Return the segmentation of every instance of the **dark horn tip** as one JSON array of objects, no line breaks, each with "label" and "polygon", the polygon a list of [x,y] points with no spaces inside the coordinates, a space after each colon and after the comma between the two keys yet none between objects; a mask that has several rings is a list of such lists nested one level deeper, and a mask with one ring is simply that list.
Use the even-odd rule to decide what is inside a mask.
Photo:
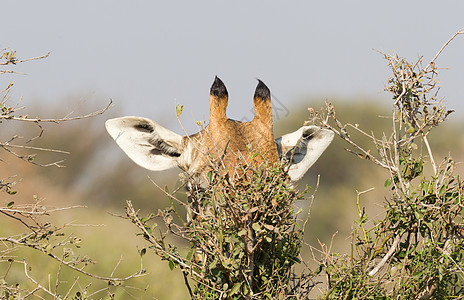
[{"label": "dark horn tip", "polygon": [[210,94],[217,97],[221,98],[227,96],[228,94],[226,87],[222,81],[221,79],[220,79],[216,76],[214,81],[211,87]]},{"label": "dark horn tip", "polygon": [[258,79],[258,84],[256,88],[254,97],[257,98],[265,99],[269,99],[271,96],[270,90],[269,89],[262,81]]}]

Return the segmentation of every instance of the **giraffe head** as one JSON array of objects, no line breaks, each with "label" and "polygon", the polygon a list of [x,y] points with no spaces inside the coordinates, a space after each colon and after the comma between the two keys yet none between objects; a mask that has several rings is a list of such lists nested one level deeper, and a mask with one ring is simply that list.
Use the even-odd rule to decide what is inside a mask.
[{"label": "giraffe head", "polygon": [[[298,181],[315,162],[333,140],[333,132],[316,126],[304,126],[293,132],[276,139],[273,135],[273,127],[271,97],[270,90],[263,82],[259,81],[255,91],[253,102],[255,115],[251,122],[241,122],[233,120],[227,118],[226,113],[228,102],[228,92],[223,82],[216,76],[210,91],[210,107],[209,124],[202,130],[192,135],[182,136],[167,129],[149,119],[131,116],[112,119],[106,121],[106,129],[120,147],[135,163],[149,170],[160,171],[176,167],[186,172],[190,179],[189,186],[195,185],[202,187],[207,187],[207,174],[211,167],[220,167],[233,178],[236,173],[236,166],[242,163],[260,163],[264,161],[271,164],[284,160],[287,164],[289,177],[292,182]],[[251,151],[260,152],[259,156],[251,155]]]}]

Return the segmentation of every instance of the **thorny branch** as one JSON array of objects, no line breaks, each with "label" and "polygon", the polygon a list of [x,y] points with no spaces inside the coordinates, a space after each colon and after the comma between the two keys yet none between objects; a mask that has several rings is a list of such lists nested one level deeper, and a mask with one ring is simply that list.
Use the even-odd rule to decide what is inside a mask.
[{"label": "thorny branch", "polygon": [[200,274],[195,271],[192,266],[186,263],[179,257],[167,251],[163,244],[162,244],[150,233],[146,227],[141,221],[138,216],[137,213],[133,207],[131,201],[127,201],[127,215],[130,220],[141,230],[145,233],[146,237],[148,237],[150,242],[153,244],[155,250],[163,255],[165,255],[171,259],[190,272],[194,275],[200,277]]},{"label": "thorny branch", "polygon": [[[94,117],[102,114],[106,112],[112,105],[112,101],[110,98],[110,101],[106,107],[104,108],[87,114],[74,117],[54,118],[50,119],[32,118],[25,116],[16,117],[11,114],[15,111],[12,109],[6,111],[8,112],[0,114],[0,124],[2,119],[24,122],[28,122],[35,123],[40,129],[40,133],[34,138],[29,141],[34,140],[42,135],[44,129],[41,125],[41,123],[57,123],[78,120]],[[37,147],[13,144],[10,143],[18,138],[18,136],[13,136],[11,139],[5,142],[0,142],[0,148],[6,151],[16,157],[22,160],[39,166],[46,167],[51,166],[62,167],[61,163],[65,160],[56,161],[46,164],[38,163],[34,161],[36,154],[29,154],[23,155],[16,152],[11,149],[13,148],[17,148],[50,152],[69,154],[68,152],[60,150],[54,149]]]},{"label": "thorny branch", "polygon": [[[0,59],[0,65],[7,65],[11,64],[15,65],[21,63],[34,60],[44,59],[48,57],[51,53],[52,52],[48,52],[47,54],[40,56],[31,58],[23,59],[17,59],[16,56],[16,51],[7,52],[5,51],[9,48],[5,48],[1,50],[0,51],[1,54]],[[2,58],[5,61],[1,61]]]},{"label": "thorny branch", "polygon": [[429,69],[429,67],[433,67],[434,63],[435,65],[435,60],[439,57],[443,50],[448,46],[451,41],[455,39],[458,35],[464,34],[464,28],[463,28],[459,30],[440,48],[440,49],[436,54],[434,57],[425,68],[425,69]]},{"label": "thorny branch", "polygon": [[397,235],[394,240],[393,243],[388,251],[382,259],[368,274],[369,276],[373,276],[377,274],[384,265],[397,249],[398,244],[400,240],[400,235]]},{"label": "thorny branch", "polygon": [[104,108],[87,114],[74,117],[52,118],[45,119],[39,118],[31,118],[27,116],[22,116],[16,117],[12,115],[0,115],[0,119],[20,121],[26,122],[39,123],[58,123],[62,122],[78,120],[94,117],[100,115],[104,113],[110,108],[112,107],[112,99],[110,99],[110,100],[106,107]]},{"label": "thorny branch", "polygon": [[[55,299],[62,298],[58,294],[58,288],[65,284],[60,278],[64,267],[88,278],[107,282],[111,286],[123,286],[123,282],[146,275],[141,262],[139,271],[125,277],[113,277],[114,269],[111,276],[101,276],[85,270],[86,266],[95,263],[91,258],[74,254],[73,248],[79,248],[80,238],[72,234],[65,234],[64,230],[72,226],[93,226],[70,223],[58,226],[46,221],[50,215],[65,210],[85,207],[80,205],[65,207],[47,207],[41,204],[41,200],[36,200],[35,204],[17,205],[12,200],[3,207],[0,207],[0,215],[12,222],[20,223],[24,231],[0,237],[0,263],[9,265],[5,274],[0,274],[0,298],[6,297],[10,299],[21,299],[33,296],[40,298],[44,296],[51,296]],[[26,115],[18,115],[23,108],[19,106],[21,99],[13,106],[7,105],[13,85],[11,81],[7,87],[0,92],[0,124],[4,126],[13,122],[24,122],[34,124],[40,128],[40,134],[26,142],[26,144],[37,138],[41,137],[44,130],[43,123],[58,123],[89,118],[105,113],[112,105],[111,98],[108,105],[102,109],[86,114],[74,117],[70,116],[59,118],[32,118]],[[21,261],[16,259],[16,251],[27,248],[32,249],[57,262],[57,273],[53,291],[50,274],[48,278],[48,286],[42,282],[45,278],[35,278],[30,272],[30,261],[25,260]],[[65,154],[69,152],[48,148],[17,144],[20,135],[15,135],[5,141],[0,142],[0,148],[12,155],[25,161],[40,166],[49,166],[54,165],[59,167],[62,160],[46,164],[34,162],[35,154],[18,154],[16,149],[28,151],[42,151]],[[25,285],[9,285],[7,276],[16,263],[24,264],[24,276],[32,283],[33,287],[29,288]],[[15,51],[8,51],[4,48],[0,53],[0,66],[13,65],[33,60],[42,59],[48,57],[50,53],[42,56],[26,59],[17,59]],[[10,181],[14,176],[0,180],[0,190],[9,194],[17,193],[12,188],[15,183]],[[82,299],[80,291],[88,291],[89,286],[83,287],[79,286],[78,276],[71,284],[65,295],[66,299],[77,284],[79,288],[75,299]],[[88,295],[90,297],[106,289],[109,293],[110,288],[106,287]],[[0,74],[17,72],[10,70],[0,70]],[[64,252],[60,255],[55,254],[60,250]]]},{"label": "thorny branch", "polygon": [[[11,107],[6,105],[9,99],[9,95],[14,83],[10,82],[6,88],[0,92],[2,95],[0,102],[0,124],[7,124],[5,122],[12,121],[33,123],[39,127],[40,131],[37,136],[26,142],[26,144],[37,138],[41,137],[44,130],[42,126],[43,123],[57,123],[77,120],[89,118],[105,113],[112,105],[112,99],[105,108],[83,115],[72,117],[67,116],[62,118],[32,118],[25,115],[17,115],[18,112],[24,108],[22,107],[18,107],[20,101],[15,105]],[[20,137],[16,135],[9,139],[10,140],[0,142],[0,148],[6,151],[10,154],[24,161],[40,166],[46,167],[51,166],[62,167],[63,160],[52,162],[47,164],[37,163],[35,159],[36,154],[20,154],[12,149],[15,148],[51,152],[56,152],[65,153],[65,151],[36,147],[15,144],[11,143]],[[0,66],[5,65],[14,65],[25,62],[47,58],[50,54],[50,52],[45,55],[37,57],[25,59],[17,59],[16,55],[16,51],[7,51],[6,47],[0,51]],[[0,73],[11,72],[9,71],[1,71]]]},{"label": "thorny branch", "polygon": [[[76,261],[67,261],[53,254],[51,250],[65,244],[61,243],[58,243],[54,246],[44,246],[40,242],[44,237],[59,236],[58,232],[62,231],[66,227],[72,226],[72,224],[66,224],[59,227],[55,227],[48,223],[43,223],[36,217],[41,216],[48,216],[56,212],[79,208],[85,208],[85,206],[78,205],[69,207],[51,208],[46,207],[37,203],[32,205],[16,206],[15,207],[13,202],[9,207],[0,207],[0,212],[9,217],[23,224],[27,229],[32,231],[31,233],[27,233],[20,235],[20,238],[4,237],[0,237],[0,241],[5,245],[5,243],[10,243],[14,245],[31,248],[42,252],[55,260],[68,267],[83,274],[100,280],[111,281],[126,281],[132,278],[143,276],[144,272],[145,271],[141,270],[132,275],[122,278],[98,276],[85,271],[81,268],[77,268]],[[0,250],[0,255],[4,252],[8,252],[9,247],[5,247],[4,250]],[[70,236],[67,240],[73,240]]]},{"label": "thorny branch", "polygon": [[[320,114],[311,109],[312,121],[333,131],[353,148],[346,150],[360,158],[371,161],[390,172],[384,186],[392,190],[390,199],[385,202],[385,217],[380,220],[370,220],[358,204],[359,216],[353,231],[352,254],[345,259],[326,252],[323,265],[326,269],[328,289],[325,293],[325,299],[348,298],[399,298],[418,299],[463,297],[464,266],[461,259],[464,252],[464,237],[461,232],[464,207],[463,205],[464,181],[453,173],[455,164],[451,158],[445,158],[441,164],[436,163],[428,138],[429,132],[447,119],[452,110],[446,110],[442,99],[438,99],[439,81],[435,61],[447,46],[455,37],[464,33],[462,28],[448,40],[429,63],[423,68],[422,57],[412,64],[395,54],[390,55],[382,53],[393,73],[384,89],[392,94],[392,128],[390,133],[382,133],[382,140],[352,124],[341,122],[336,115],[334,106],[327,102]],[[377,151],[373,153],[360,145],[352,136],[353,131],[368,138]],[[428,163],[433,171],[429,176],[424,170]],[[368,220],[374,224],[370,229],[366,225]]]},{"label": "thorny branch", "polygon": [[[12,254],[19,248],[27,248],[35,250],[58,262],[59,266],[55,290],[57,290],[59,284],[58,279],[60,275],[62,266],[96,280],[106,281],[111,285],[118,285],[131,279],[137,278],[146,275],[142,265],[140,270],[131,275],[125,277],[105,276],[101,276],[83,269],[94,262],[89,258],[84,256],[77,256],[73,253],[72,248],[80,243],[80,238],[72,234],[65,235],[62,230],[75,225],[67,224],[57,227],[41,219],[40,217],[49,216],[54,213],[66,210],[85,207],[79,205],[67,207],[47,207],[42,205],[38,202],[34,204],[15,206],[12,201],[7,207],[0,207],[0,212],[4,215],[12,219],[21,223],[29,231],[9,236],[0,236],[0,263],[20,263],[24,264],[26,277],[35,284],[36,288],[28,291],[28,295],[34,295],[40,297],[37,292],[42,291],[50,295],[56,296],[49,287],[46,287],[28,273],[27,260],[20,261],[16,260]],[[12,295],[17,293],[19,287],[9,286],[1,286],[8,290]],[[64,253],[60,256],[55,254],[61,247]],[[68,295],[76,283],[76,280],[69,289]],[[8,272],[2,276],[6,278]]]},{"label": "thorny branch", "polygon": [[[152,213],[145,217],[140,217],[129,201],[127,205],[127,216],[141,231],[145,239],[151,244],[150,248],[163,259],[168,261],[171,268],[179,266],[184,276],[186,286],[193,299],[225,299],[232,296],[238,299],[260,299],[265,295],[271,298],[278,295],[285,295],[283,299],[293,299],[297,295],[306,295],[309,291],[301,290],[303,286],[313,287],[311,276],[307,274],[295,275],[292,271],[292,267],[299,259],[300,240],[304,231],[296,224],[294,208],[295,201],[303,199],[303,193],[298,193],[286,185],[287,174],[284,166],[256,166],[245,161],[234,169],[240,175],[232,183],[220,168],[212,168],[208,174],[208,188],[190,189],[189,196],[190,206],[187,218],[190,222],[184,223],[171,200],[172,206],[155,214]],[[180,253],[176,245],[170,243],[169,237],[179,237],[190,245],[187,256]],[[161,190],[172,200],[178,201],[177,197],[169,193],[153,182]],[[183,225],[178,225],[173,220],[173,216],[177,216]]]}]

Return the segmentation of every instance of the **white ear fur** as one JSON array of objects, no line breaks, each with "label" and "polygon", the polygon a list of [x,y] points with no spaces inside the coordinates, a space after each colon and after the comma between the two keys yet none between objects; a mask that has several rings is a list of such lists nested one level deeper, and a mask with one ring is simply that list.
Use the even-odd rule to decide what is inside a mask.
[{"label": "white ear fur", "polygon": [[125,153],[136,163],[142,167],[150,170],[157,171],[168,169],[177,166],[179,157],[182,152],[182,139],[183,137],[161,126],[149,119],[138,117],[124,117],[107,120],[105,124],[107,131]]},{"label": "white ear fur", "polygon": [[334,133],[332,131],[315,126],[303,126],[296,131],[285,135],[280,138],[276,139],[276,142],[279,156],[282,160],[289,159],[289,166],[288,173],[292,182],[298,181],[317,160],[329,145],[334,137]]}]

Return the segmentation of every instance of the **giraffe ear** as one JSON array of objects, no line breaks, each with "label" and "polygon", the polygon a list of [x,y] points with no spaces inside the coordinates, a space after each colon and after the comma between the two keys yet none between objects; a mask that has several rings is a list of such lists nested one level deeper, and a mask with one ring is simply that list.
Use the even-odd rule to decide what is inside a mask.
[{"label": "giraffe ear", "polygon": [[107,131],[125,153],[136,163],[144,168],[155,171],[165,170],[177,166],[182,152],[182,141],[183,137],[161,126],[155,122],[149,119],[138,117],[124,117],[107,120],[105,124]]},{"label": "giraffe ear", "polygon": [[332,131],[315,126],[303,126],[296,131],[285,135],[277,139],[276,142],[279,156],[281,160],[288,162],[288,173],[292,181],[298,181],[318,159],[329,145],[334,137],[334,133]]}]

